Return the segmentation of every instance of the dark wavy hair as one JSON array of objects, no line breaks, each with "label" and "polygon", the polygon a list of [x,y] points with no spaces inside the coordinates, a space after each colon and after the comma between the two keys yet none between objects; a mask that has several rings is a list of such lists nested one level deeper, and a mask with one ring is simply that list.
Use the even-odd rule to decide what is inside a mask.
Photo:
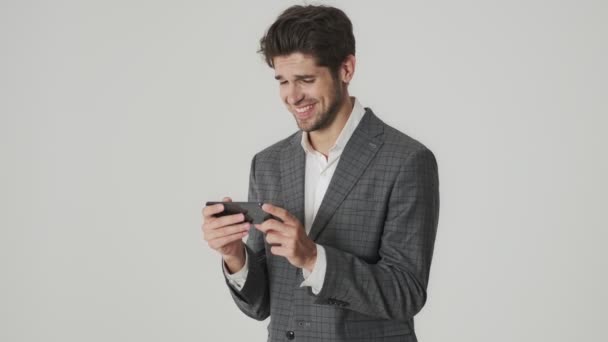
[{"label": "dark wavy hair", "polygon": [[273,69],[273,57],[288,55],[297,52],[310,55],[314,57],[318,66],[324,66],[329,68],[332,74],[336,75],[340,66],[347,56],[355,53],[355,39],[353,34],[352,23],[343,11],[334,7],[309,5],[305,6],[295,5],[286,9],[269,28],[260,41],[260,48],[258,52],[264,56],[266,63]]}]

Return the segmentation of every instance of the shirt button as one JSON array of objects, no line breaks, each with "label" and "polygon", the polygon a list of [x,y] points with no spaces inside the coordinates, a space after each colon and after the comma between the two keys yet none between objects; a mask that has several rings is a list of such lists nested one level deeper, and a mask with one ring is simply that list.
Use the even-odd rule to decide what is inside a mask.
[{"label": "shirt button", "polygon": [[295,338],[295,335],[294,331],[287,331],[286,334],[287,339],[292,340]]}]

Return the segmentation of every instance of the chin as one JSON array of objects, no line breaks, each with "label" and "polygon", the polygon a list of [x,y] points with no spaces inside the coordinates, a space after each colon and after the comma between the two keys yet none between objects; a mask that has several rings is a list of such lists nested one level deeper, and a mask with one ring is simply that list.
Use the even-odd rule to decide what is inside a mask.
[{"label": "chin", "polygon": [[304,125],[299,122],[298,121],[297,125],[299,129],[305,132],[310,132],[312,127],[309,125]]}]

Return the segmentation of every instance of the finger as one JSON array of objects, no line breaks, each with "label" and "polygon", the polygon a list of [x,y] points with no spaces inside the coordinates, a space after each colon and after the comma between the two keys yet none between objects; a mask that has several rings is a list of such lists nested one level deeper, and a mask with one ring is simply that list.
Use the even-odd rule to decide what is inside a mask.
[{"label": "finger", "polygon": [[229,215],[219,217],[211,221],[204,224],[204,230],[209,231],[213,230],[238,223],[243,222],[245,216],[241,213]]},{"label": "finger", "polygon": [[288,239],[284,236],[275,232],[271,231],[265,235],[266,240],[268,244],[273,245],[282,245],[286,243]]},{"label": "finger", "polygon": [[220,203],[209,206],[206,206],[204,207],[202,212],[204,217],[206,218],[210,218],[214,215],[223,211],[225,209],[224,208],[223,204]]},{"label": "finger", "polygon": [[[203,215],[207,217],[208,217],[223,211],[224,210],[224,206],[220,203],[209,206],[205,206],[203,209]],[[221,202],[232,202],[232,199],[229,197],[224,197]]]},{"label": "finger", "polygon": [[287,236],[291,236],[291,231],[290,227],[278,221],[273,219],[270,219],[265,221],[261,224],[254,224],[255,228],[265,233],[267,233],[270,231],[275,231],[282,234]]},{"label": "finger", "polygon": [[271,254],[279,256],[283,256],[286,257],[287,255],[287,249],[281,246],[272,246],[270,249]]},{"label": "finger", "polygon": [[204,234],[204,240],[209,241],[219,238],[241,232],[248,232],[250,228],[250,224],[246,222],[247,223],[236,224],[219,228],[213,230],[205,231]]},{"label": "finger", "polygon": [[295,220],[295,217],[288,212],[287,210],[277,206],[268,203],[264,203],[266,204],[263,204],[262,209],[266,212],[271,214],[279,218],[284,222],[289,224]]},{"label": "finger", "polygon": [[208,241],[208,244],[211,248],[216,250],[221,248],[227,245],[228,244],[243,238],[243,237],[247,235],[247,232],[241,232],[237,233],[215,239]]}]

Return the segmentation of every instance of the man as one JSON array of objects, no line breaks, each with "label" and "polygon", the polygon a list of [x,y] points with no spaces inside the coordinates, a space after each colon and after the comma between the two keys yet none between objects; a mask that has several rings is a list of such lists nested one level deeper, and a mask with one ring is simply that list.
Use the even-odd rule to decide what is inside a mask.
[{"label": "man", "polygon": [[[222,254],[224,273],[234,301],[245,314],[259,320],[271,317],[268,329],[268,341],[416,341],[413,320],[426,301],[426,291],[438,219],[439,204],[437,166],[433,154],[422,144],[382,122],[369,108],[363,108],[357,99],[349,96],[348,86],[355,72],[355,41],[350,20],[340,9],[322,6],[293,6],[283,12],[261,40],[261,49],[279,84],[281,98],[294,117],[300,131],[254,155],[250,171],[249,201],[264,202],[263,209],[281,220],[270,219],[252,228],[241,214],[219,217],[213,216],[223,210],[223,204],[205,207],[203,211],[203,234],[210,247]],[[249,233],[246,245],[241,239]]]}]

